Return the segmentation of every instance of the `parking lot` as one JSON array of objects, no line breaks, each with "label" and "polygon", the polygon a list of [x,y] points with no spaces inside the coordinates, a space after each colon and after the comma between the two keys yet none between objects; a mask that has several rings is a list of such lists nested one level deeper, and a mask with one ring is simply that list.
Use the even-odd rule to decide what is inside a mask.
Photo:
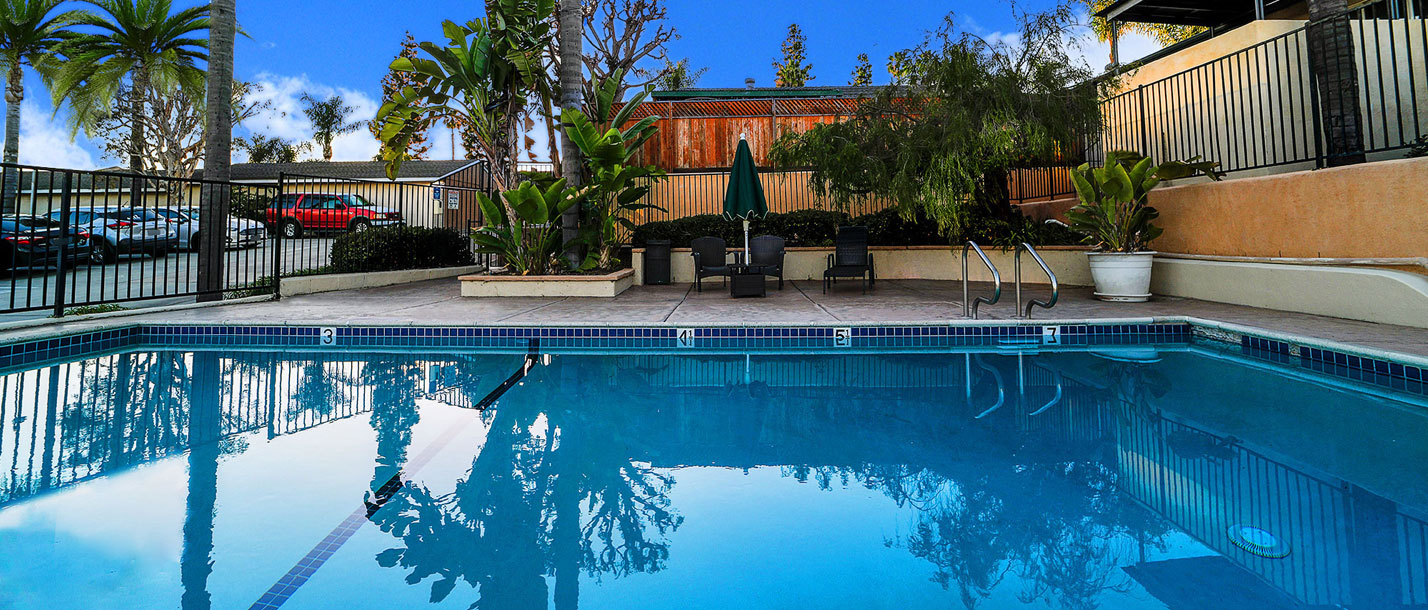
[{"label": "parking lot", "polygon": [[[150,306],[192,302],[195,298],[166,296],[196,291],[199,260],[197,252],[175,251],[161,258],[139,255],[124,255],[114,264],[84,264],[66,274],[70,306],[118,300],[145,299],[141,304]],[[0,277],[0,310],[54,305],[58,274],[53,269],[20,271]],[[233,289],[244,287],[272,274],[274,240],[270,239],[254,248],[227,250],[225,264],[226,288]],[[284,275],[329,265],[332,238],[322,237],[283,240],[281,256]],[[0,315],[0,321],[43,317],[53,313],[48,309]]]}]

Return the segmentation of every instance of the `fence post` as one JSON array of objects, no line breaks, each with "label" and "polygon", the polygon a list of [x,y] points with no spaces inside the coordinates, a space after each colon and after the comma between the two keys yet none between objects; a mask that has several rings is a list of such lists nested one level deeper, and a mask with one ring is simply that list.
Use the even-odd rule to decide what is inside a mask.
[{"label": "fence post", "polygon": [[[55,294],[55,301],[53,317],[58,318],[63,317],[66,306],[66,296],[69,271],[67,261],[70,252],[71,228],[70,215],[72,191],[72,172],[65,171],[62,183],[62,195],[60,205],[60,254],[57,266]],[[38,188],[37,180],[38,173],[36,179],[32,180],[32,188]]]},{"label": "fence post", "polygon": [[281,295],[280,287],[282,274],[282,261],[283,243],[281,227],[283,198],[285,187],[286,173],[279,172],[277,192],[268,209],[275,209],[274,219],[270,224],[270,232],[273,236],[273,248],[272,267],[270,276],[272,284],[272,294],[275,300],[280,299]]},{"label": "fence post", "polygon": [[1139,110],[1139,129],[1141,138],[1139,154],[1149,156],[1148,130],[1144,96],[1144,91],[1145,85],[1137,86],[1136,94]]}]

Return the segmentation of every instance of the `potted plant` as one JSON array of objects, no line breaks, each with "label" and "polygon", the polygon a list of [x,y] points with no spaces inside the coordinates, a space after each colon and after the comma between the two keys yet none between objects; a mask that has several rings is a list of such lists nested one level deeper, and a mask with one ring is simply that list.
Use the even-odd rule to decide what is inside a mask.
[{"label": "potted plant", "polygon": [[1185,162],[1174,161],[1155,166],[1150,158],[1131,152],[1116,151],[1108,154],[1104,167],[1096,168],[1084,163],[1071,174],[1080,203],[1067,213],[1071,228],[1084,235],[1095,248],[1088,255],[1097,298],[1108,301],[1143,302],[1149,299],[1152,263],[1155,253],[1148,245],[1164,231],[1152,223],[1159,211],[1148,204],[1148,192],[1164,180],[1188,177],[1202,173],[1214,180],[1223,177],[1216,169],[1219,163],[1199,161],[1197,157]]}]

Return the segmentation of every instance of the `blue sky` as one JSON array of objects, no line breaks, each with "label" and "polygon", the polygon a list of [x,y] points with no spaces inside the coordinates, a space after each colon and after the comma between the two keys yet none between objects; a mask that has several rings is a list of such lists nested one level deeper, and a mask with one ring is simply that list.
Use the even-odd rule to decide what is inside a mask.
[{"label": "blue sky", "polygon": [[[804,30],[816,85],[846,83],[857,53],[868,52],[875,69],[875,82],[887,82],[886,56],[917,43],[951,11],[960,28],[987,37],[1003,36],[1016,29],[1011,5],[1004,0],[953,2],[933,0],[825,0],[819,3],[784,0],[667,0],[669,20],[681,38],[668,45],[672,58],[688,57],[693,66],[709,68],[699,86],[742,86],[745,77],[753,76],[759,86],[773,85],[772,66],[789,24],[797,22]],[[438,39],[442,19],[463,21],[480,15],[480,0],[420,0],[401,2],[366,0],[238,0],[239,19],[249,36],[238,40],[236,59],[237,77],[263,85],[260,95],[275,107],[244,125],[236,135],[255,131],[289,139],[307,139],[311,135],[297,100],[304,91],[320,95],[343,94],[365,120],[374,114],[380,98],[380,81],[406,30],[421,40]],[[116,164],[83,138],[71,143],[61,120],[52,120],[48,97],[37,77],[30,75],[22,125],[22,163],[71,167],[93,167]],[[377,146],[366,130],[340,138],[335,147],[337,160],[370,160]],[[1123,53],[1128,59],[1154,48],[1145,40],[1123,41]],[[1089,61],[1097,67],[1105,63],[1105,46],[1089,43],[1084,46]],[[433,159],[451,156],[449,139],[436,133]],[[1051,5],[1051,0],[1023,0],[1017,7],[1031,11]]]}]

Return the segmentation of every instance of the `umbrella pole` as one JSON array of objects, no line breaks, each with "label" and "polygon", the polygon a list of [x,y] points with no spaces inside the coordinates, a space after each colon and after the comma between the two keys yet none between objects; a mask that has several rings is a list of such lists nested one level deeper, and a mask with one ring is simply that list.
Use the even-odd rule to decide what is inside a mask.
[{"label": "umbrella pole", "polygon": [[749,236],[750,224],[749,219],[745,218],[743,220],[743,225],[745,241],[745,253],[744,262],[746,265],[751,263],[750,256]]}]

